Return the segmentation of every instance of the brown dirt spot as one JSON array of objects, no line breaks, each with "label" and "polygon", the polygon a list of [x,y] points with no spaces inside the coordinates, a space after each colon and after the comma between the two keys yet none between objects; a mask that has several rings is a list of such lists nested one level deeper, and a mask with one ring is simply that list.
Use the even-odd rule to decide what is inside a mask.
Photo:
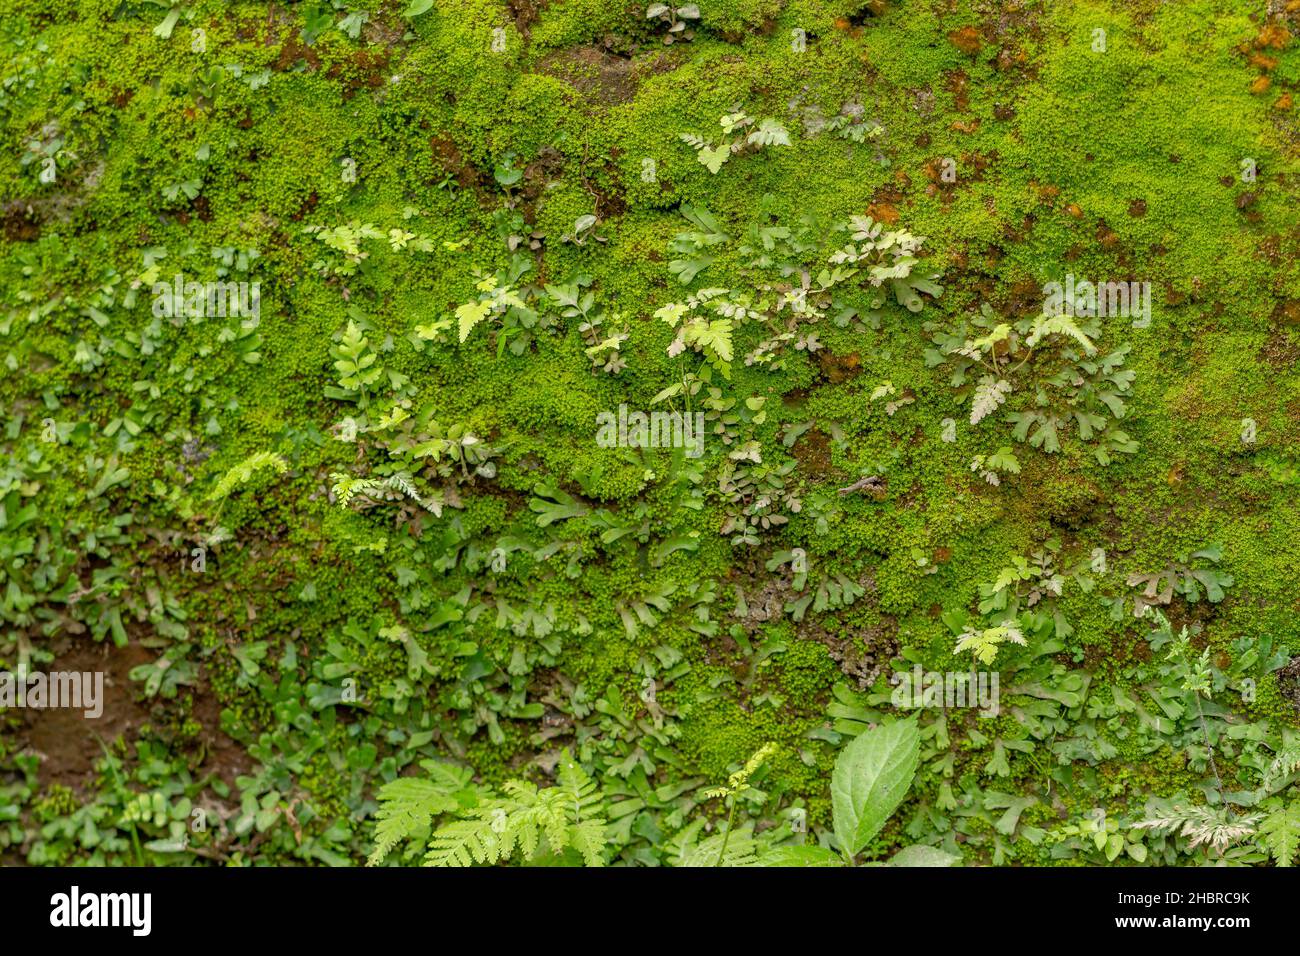
[{"label": "brown dirt spot", "polygon": [[439,162],[445,172],[450,173],[461,188],[481,192],[483,188],[483,177],[481,171],[465,159],[459,149],[450,139],[435,135],[430,138],[429,145],[434,158]]},{"label": "brown dirt spot", "polygon": [[508,6],[517,29],[526,41],[530,38],[532,25],[537,19],[539,11],[547,5],[546,0],[509,0]]},{"label": "brown dirt spot", "polygon": [[638,83],[634,64],[631,59],[615,55],[598,47],[586,46],[551,54],[538,65],[540,71],[564,80],[583,96],[584,102],[607,106],[630,102],[635,95]]},{"label": "brown dirt spot", "polygon": [[3,231],[5,240],[27,242],[34,241],[40,237],[41,225],[32,206],[19,200],[14,200],[4,205],[3,218]]},{"label": "brown dirt spot", "polygon": [[251,774],[257,764],[245,749],[222,730],[220,718],[221,704],[211,690],[205,677],[194,689],[192,715],[203,727],[201,742],[204,754],[203,769],[214,771],[233,789],[238,776]]},{"label": "brown dirt spot", "polygon": [[1289,299],[1278,303],[1271,317],[1273,321],[1287,325],[1300,325],[1300,300]]},{"label": "brown dirt spot", "polygon": [[1290,703],[1293,708],[1300,712],[1300,655],[1291,659],[1289,663],[1277,672],[1277,686],[1282,697]]},{"label": "brown dirt spot", "polygon": [[[184,706],[173,700],[159,699],[152,703],[138,698],[138,685],[129,679],[132,668],[153,662],[160,653],[133,642],[122,648],[72,637],[55,649],[55,660],[42,671],[103,672],[102,714],[97,718],[87,718],[82,710],[64,708],[17,711],[22,721],[16,733],[18,746],[41,757],[39,775],[44,785],[62,784],[82,793],[92,786],[95,763],[104,755],[100,742],[109,746],[120,737],[132,743],[146,723],[161,729],[171,721],[167,712]],[[204,770],[212,770],[233,787],[237,776],[250,773],[256,765],[251,755],[220,729],[220,705],[204,678],[187,694],[183,691],[180,700],[191,699],[190,714],[202,727],[197,743]]]},{"label": "brown dirt spot", "polygon": [[945,87],[953,96],[954,108],[959,111],[965,111],[969,105],[968,85],[969,79],[965,71],[960,69],[955,69],[946,74]]},{"label": "brown dirt spot", "polygon": [[1283,329],[1276,329],[1270,335],[1260,350],[1259,355],[1260,360],[1277,369],[1281,369],[1294,367],[1300,359],[1300,343],[1295,334]]},{"label": "brown dirt spot", "polygon": [[340,80],[343,87],[342,99],[349,99],[362,89],[379,89],[386,83],[390,52],[386,49],[380,48],[376,50],[365,49],[357,51],[345,61],[333,64],[326,74],[328,78]]},{"label": "brown dirt spot", "polygon": [[131,740],[139,726],[148,720],[147,710],[136,702],[129,672],[133,667],[153,661],[155,655],[137,643],[122,647],[70,639],[44,671],[104,672],[102,714],[96,719],[87,718],[82,710],[65,709],[23,710],[23,724],[18,734],[20,742],[41,757],[40,777],[46,784],[57,783],[77,789],[87,783],[95,762],[104,755],[99,740],[108,745],[121,734]]},{"label": "brown dirt spot", "polygon": [[276,72],[288,72],[300,61],[306,61],[310,73],[320,68],[321,62],[319,55],[312,47],[304,43],[298,30],[292,30],[287,38],[280,47],[278,55],[272,67]]},{"label": "brown dirt spot", "polygon": [[815,427],[809,429],[801,435],[792,448],[792,453],[798,462],[800,474],[821,478],[839,471],[833,464],[829,436]]},{"label": "brown dirt spot", "polygon": [[816,353],[818,362],[826,378],[834,385],[848,380],[862,373],[859,354],[855,353],[839,357],[827,349],[823,349]]},{"label": "brown dirt spot", "polygon": [[558,51],[547,56],[538,64],[539,72],[561,79],[581,94],[584,104],[602,110],[632,101],[641,83],[649,77],[669,72],[677,67],[683,55],[680,50],[669,48],[634,56],[607,41],[602,46],[584,46]]}]

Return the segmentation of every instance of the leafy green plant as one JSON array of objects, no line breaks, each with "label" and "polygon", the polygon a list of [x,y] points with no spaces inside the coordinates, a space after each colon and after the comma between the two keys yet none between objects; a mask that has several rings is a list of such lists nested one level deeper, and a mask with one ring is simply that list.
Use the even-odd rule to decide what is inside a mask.
[{"label": "leafy green plant", "polygon": [[[1095,458],[1105,466],[1115,453],[1134,453],[1138,445],[1114,423],[1123,418],[1135,373],[1122,367],[1129,348],[1125,346],[1103,354],[1095,344],[1102,328],[1095,318],[1081,324],[1069,316],[1033,316],[1013,322],[1002,321],[986,303],[978,314],[962,320],[954,331],[931,326],[933,347],[926,352],[927,365],[951,368],[951,383],[961,401],[970,400],[970,424],[976,425],[1002,410],[1003,420],[1013,425],[1012,437],[1051,454],[1061,450],[1060,437],[1072,427],[1080,440],[1093,443]],[[1014,396],[1022,396],[1026,400],[1007,405]]]},{"label": "leafy green plant", "polygon": [[[1134,572],[1128,575],[1126,582],[1130,588],[1141,588],[1141,593],[1133,598],[1133,617],[1143,617],[1151,609],[1171,604],[1175,594],[1180,595],[1189,603],[1198,603],[1203,593],[1210,603],[1219,603],[1224,599],[1225,589],[1234,585],[1234,577],[1213,567],[1222,560],[1223,554],[1220,545],[1212,544],[1196,551],[1179,554],[1163,571],[1151,573]],[[1111,607],[1113,614],[1117,619],[1122,612],[1123,600],[1121,599]]]},{"label": "leafy green plant", "polygon": [[769,742],[753,754],[741,769],[730,775],[725,785],[706,789],[701,795],[703,799],[723,798],[728,808],[728,816],[717,852],[717,858],[714,865],[721,865],[727,858],[727,845],[731,836],[734,822],[737,797],[750,789],[749,779],[757,771],[764,761],[776,751],[776,745]]},{"label": "leafy green plant", "polygon": [[[380,863],[399,842],[412,838],[428,840],[424,866],[453,866],[490,865],[519,856],[525,863],[564,862],[571,849],[586,866],[603,866],[606,843],[605,801],[593,781],[566,749],[561,753],[556,772],[557,786],[542,789],[525,780],[508,780],[499,796],[469,786],[468,774],[450,768],[428,767],[435,776],[426,781],[397,780],[381,788],[376,830],[376,845],[369,863]],[[428,833],[432,819],[450,814],[458,817]]]},{"label": "leafy green plant", "polygon": [[713,175],[734,156],[755,153],[766,147],[791,145],[789,133],[779,121],[770,117],[757,121],[742,110],[722,115],[720,122],[724,139],[715,144],[695,134],[681,134],[681,140],[697,151],[697,158]]},{"label": "leafy green plant", "polygon": [[[872,289],[890,289],[899,304],[912,313],[920,312],[925,305],[920,293],[938,297],[943,289],[935,282],[936,275],[912,275],[919,263],[917,253],[925,240],[905,230],[892,230],[868,216],[852,216],[848,224],[850,240],[829,257],[829,264],[847,270],[837,275],[838,281],[846,281],[861,273]],[[874,309],[883,305],[883,297],[878,297],[870,306]]]},{"label": "leafy green plant", "polygon": [[[878,835],[909,791],[920,762],[921,737],[915,720],[901,720],[864,730],[845,746],[836,760],[831,782],[834,838],[840,852],[818,845],[783,845],[767,851],[757,860],[760,866],[829,866],[854,865],[855,858]],[[894,866],[952,866],[959,858],[933,847],[914,845],[898,851],[888,863]]]},{"label": "leafy green plant", "polygon": [[656,310],[655,316],[677,332],[667,350],[669,357],[676,357],[689,348],[703,354],[712,366],[726,379],[731,379],[731,365],[733,358],[733,330],[738,323],[758,315],[748,308],[748,299],[744,296],[734,296],[728,289],[710,288],[692,294],[683,302],[671,303]]},{"label": "leafy green plant", "polygon": [[687,4],[680,6],[661,3],[652,3],[646,9],[645,14],[646,20],[658,20],[669,28],[662,41],[667,46],[678,40],[689,40],[693,38],[694,31],[688,27],[688,21],[698,21],[700,17],[700,10],[697,4]]}]

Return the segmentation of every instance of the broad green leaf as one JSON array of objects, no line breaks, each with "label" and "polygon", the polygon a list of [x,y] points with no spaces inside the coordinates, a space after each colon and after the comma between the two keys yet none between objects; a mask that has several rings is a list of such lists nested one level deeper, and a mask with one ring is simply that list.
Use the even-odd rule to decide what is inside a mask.
[{"label": "broad green leaf", "polygon": [[899,850],[889,861],[887,865],[897,867],[951,867],[960,865],[961,857],[933,847],[918,845],[912,845]]},{"label": "broad green leaf", "polygon": [[835,834],[844,852],[855,856],[881,829],[908,792],[919,762],[920,736],[914,720],[906,720],[868,730],[849,743],[839,755],[833,771],[831,791]]},{"label": "broad green leaf", "polygon": [[814,845],[790,846],[773,848],[760,856],[756,865],[763,867],[837,867],[845,865],[843,859],[830,850]]}]

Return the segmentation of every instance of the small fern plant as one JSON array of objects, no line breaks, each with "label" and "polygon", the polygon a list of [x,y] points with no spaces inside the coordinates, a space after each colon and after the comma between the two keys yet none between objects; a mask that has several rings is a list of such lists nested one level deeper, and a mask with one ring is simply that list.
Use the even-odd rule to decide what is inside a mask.
[{"label": "small fern plant", "polygon": [[[468,785],[468,770],[452,777],[453,771],[439,770],[441,776],[426,780],[402,778],[380,788],[375,847],[368,861],[372,866],[382,861],[402,840],[426,841],[425,866],[459,866],[492,865],[517,859],[525,865],[569,865],[604,866],[606,860],[607,826],[604,795],[567,749],[561,753],[554,787],[540,788],[528,781],[510,780],[503,787],[501,796]],[[445,816],[458,816],[429,833],[433,820]]]},{"label": "small fern plant", "polygon": [[270,469],[281,475],[288,471],[289,465],[279,454],[264,451],[253,454],[227,471],[221,478],[208,496],[208,501],[222,501],[242,485],[250,483],[257,472]]},{"label": "small fern plant", "polygon": [[720,123],[724,137],[717,145],[696,134],[681,134],[679,138],[697,151],[697,159],[715,176],[720,169],[732,156],[756,152],[766,147],[791,145],[789,133],[779,121],[770,117],[757,121],[741,109],[721,116]]},{"label": "small fern plant", "polygon": [[1263,819],[1258,828],[1258,837],[1278,866],[1287,867],[1293,865],[1297,850],[1300,845],[1300,803],[1292,803],[1275,810]]},{"label": "small fern plant", "polygon": [[776,743],[768,742],[752,755],[741,769],[729,775],[728,782],[724,785],[705,790],[702,794],[703,799],[723,798],[728,806],[728,819],[723,832],[707,839],[684,855],[679,855],[679,865],[700,866],[743,865],[742,861],[748,862],[754,852],[754,841],[745,833],[732,857],[728,858],[727,851],[733,830],[736,797],[754,788],[747,781],[777,749]]}]

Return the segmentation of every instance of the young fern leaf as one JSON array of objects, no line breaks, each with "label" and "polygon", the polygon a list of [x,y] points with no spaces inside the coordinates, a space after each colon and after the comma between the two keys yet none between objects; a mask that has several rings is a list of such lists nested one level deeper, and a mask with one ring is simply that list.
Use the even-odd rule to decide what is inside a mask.
[{"label": "young fern leaf", "polygon": [[1006,400],[1006,396],[1013,390],[1010,382],[988,375],[984,375],[977,386],[973,397],[970,418],[970,422],[973,426],[997,410]]},{"label": "young fern leaf", "polygon": [[1097,350],[1091,338],[1081,330],[1073,319],[1065,315],[1048,316],[1040,317],[1036,320],[1026,341],[1026,345],[1033,349],[1044,337],[1053,334],[1060,334],[1072,338],[1081,345],[1087,355],[1093,355]]},{"label": "young fern leaf", "polygon": [[253,454],[226,472],[208,497],[209,501],[219,500],[227,497],[240,485],[250,482],[255,472],[270,468],[282,475],[289,469],[288,463],[278,454],[263,451]]},{"label": "young fern leaf", "polygon": [[592,819],[582,821],[572,826],[569,831],[570,843],[581,855],[587,867],[600,867],[604,865],[603,852],[606,842],[606,823],[602,820]]}]

